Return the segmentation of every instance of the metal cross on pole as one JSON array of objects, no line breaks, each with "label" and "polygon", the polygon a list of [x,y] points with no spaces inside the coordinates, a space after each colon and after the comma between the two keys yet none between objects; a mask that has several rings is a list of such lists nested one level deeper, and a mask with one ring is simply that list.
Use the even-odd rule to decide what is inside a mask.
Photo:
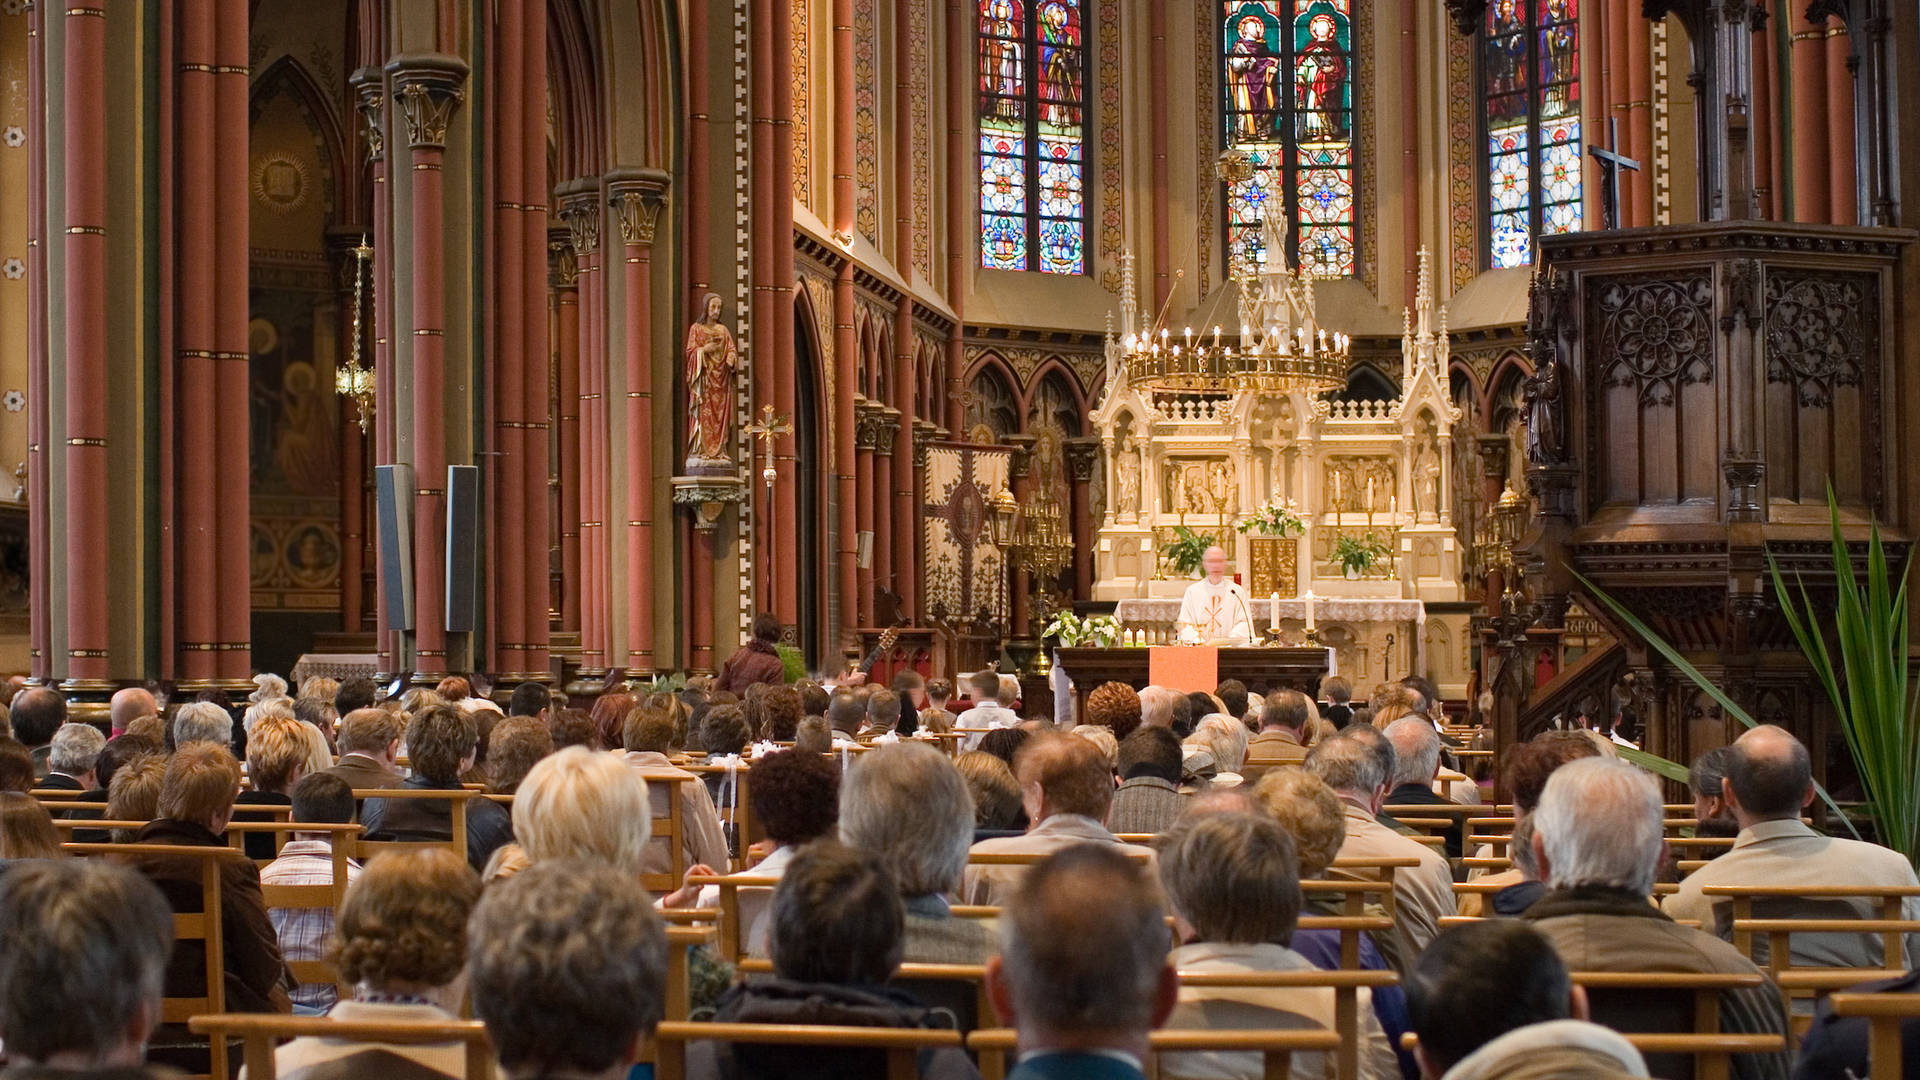
[{"label": "metal cross on pole", "polygon": [[1639,171],[1642,167],[1639,161],[1625,156],[1618,151],[1617,118],[1609,118],[1609,147],[1596,146],[1590,147],[1589,152],[1599,163],[1601,172],[1603,228],[1612,229],[1620,227],[1621,220],[1619,190],[1621,170]]}]

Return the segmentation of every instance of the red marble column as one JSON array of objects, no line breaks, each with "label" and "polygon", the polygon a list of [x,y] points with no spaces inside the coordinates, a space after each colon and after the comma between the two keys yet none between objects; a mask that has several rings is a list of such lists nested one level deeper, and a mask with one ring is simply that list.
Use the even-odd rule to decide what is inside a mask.
[{"label": "red marble column", "polygon": [[577,257],[581,323],[578,384],[580,481],[579,486],[581,570],[580,577],[582,652],[581,674],[596,677],[607,671],[609,662],[608,571],[605,521],[607,484],[605,374],[607,365],[604,278],[600,270],[601,203],[598,179],[577,181],[571,185],[565,212]]},{"label": "red marble column", "polygon": [[873,405],[862,397],[856,405],[856,437],[855,502],[856,536],[868,536],[868,558],[858,566],[857,575],[858,587],[857,626],[871,626],[873,621],[875,581],[873,551],[875,546],[871,538],[875,528],[874,513],[874,460],[878,439],[878,424]]},{"label": "red marble column", "polygon": [[[947,52],[947,146],[948,192],[967,192],[977,181],[977,149],[973,127],[975,102],[974,90],[977,67],[971,10],[965,3],[953,2],[948,6]],[[977,235],[976,209],[965,199],[948,199],[946,297],[956,319],[946,346],[947,414],[934,420],[946,426],[949,436],[960,437],[963,415],[962,394],[965,361],[963,345],[967,296],[971,288],[975,266]]]},{"label": "red marble column", "polygon": [[[218,32],[213,4],[176,5],[175,82],[172,160],[174,193],[171,280],[175,383],[173,390],[174,412],[183,417],[219,415],[220,347],[218,328],[218,186],[204,181],[219,172]],[[172,457],[176,557],[172,565],[174,606],[172,673],[181,689],[191,692],[215,686],[219,675],[220,603],[212,570],[218,559],[220,499],[219,452],[212,424],[177,423]]]},{"label": "red marble column", "polygon": [[106,7],[74,5],[64,7],[62,91],[64,114],[61,170],[64,183],[64,426],[65,580],[68,690],[89,691],[108,688],[109,595],[108,418],[107,336],[109,295],[107,278]]},{"label": "red marble column", "polygon": [[631,673],[646,676],[654,672],[654,534],[652,516],[654,486],[652,372],[651,256],[657,220],[670,177],[655,170],[637,170],[609,179],[610,203],[621,233],[625,262],[623,299],[626,340],[624,352],[626,443],[623,454],[626,464],[625,524],[627,544],[624,591],[628,599],[625,664]]},{"label": "red marble column", "polygon": [[[710,157],[711,127],[717,122],[710,112],[712,88],[709,68],[711,49],[708,4],[691,4],[685,8],[687,39],[694,46],[685,50],[688,119],[685,131],[684,265],[687,282],[684,305],[685,319],[699,318],[702,299],[711,290],[711,219],[720,216],[717,206],[731,206],[730,199],[714,199]],[[696,513],[690,511],[678,528],[687,563],[682,595],[688,630],[682,637],[682,654],[687,668],[698,673],[713,671],[711,597],[714,561],[708,532],[696,532],[691,523]],[[685,387],[676,378],[675,391],[685,393]],[[675,445],[675,463],[679,464],[679,447]]]},{"label": "red marble column", "polygon": [[549,200],[547,105],[549,93],[546,3],[526,2],[521,31],[524,39],[520,146],[522,157],[517,226],[522,232],[522,363],[521,405],[525,427],[521,470],[525,516],[521,528],[528,540],[523,547],[520,571],[526,583],[518,671],[531,679],[551,679],[550,554],[545,539],[549,536],[552,507],[549,490],[551,424],[549,350],[549,310],[546,279]]},{"label": "red marble column", "polygon": [[[914,621],[917,592],[913,502],[911,498],[913,429],[918,381],[914,363],[914,300],[904,291],[897,305],[893,328],[892,405],[897,411],[890,469],[890,486],[881,494],[888,502],[890,583],[899,599],[901,618]],[[915,79],[926,79],[927,73],[914,63],[912,35],[905,31],[913,25],[914,10],[923,0],[894,0],[894,119],[894,193],[895,215],[894,260],[905,280],[914,278],[914,237],[923,224],[916,218],[914,170],[910,167],[916,140],[930,140],[933,134],[912,123]]]},{"label": "red marble column", "polygon": [[[782,0],[771,5],[771,63],[770,72],[773,124],[771,132],[773,180],[771,207],[773,231],[773,292],[768,295],[772,304],[774,395],[776,413],[789,418],[788,431],[774,440],[780,465],[774,500],[776,536],[790,537],[797,528],[799,483],[794,419],[798,405],[797,399],[794,291],[796,287],[793,181],[792,4]],[[772,602],[784,626],[794,628],[799,620],[799,575],[816,571],[800,565],[798,544],[778,541],[771,550],[781,565]]]},{"label": "red marble column", "polygon": [[35,121],[29,126],[28,231],[28,377],[29,471],[28,480],[30,674],[33,682],[42,685],[52,683],[52,537],[49,492],[50,457],[49,370],[48,282],[46,272],[48,131],[38,119],[46,112],[46,4],[28,6],[28,113]]},{"label": "red marble column", "polygon": [[1071,484],[1071,518],[1069,522],[1073,543],[1074,596],[1078,600],[1090,600],[1093,581],[1095,524],[1091,501],[1091,490],[1094,473],[1100,464],[1100,441],[1096,435],[1072,439],[1064,446]]},{"label": "red marble column", "polygon": [[914,331],[911,299],[902,298],[900,314],[896,316],[893,386],[895,390],[896,432],[893,439],[891,471],[892,488],[888,495],[891,500],[890,528],[893,587],[899,596],[901,617],[913,621],[917,607],[919,568],[914,490],[913,455],[918,384],[914,360]]},{"label": "red marble column", "polygon": [[[855,438],[858,421],[855,408],[857,353],[853,269],[850,261],[839,266],[833,289],[834,350],[833,407],[833,435],[837,512],[837,571],[839,623],[843,631],[862,624],[863,601],[871,596],[857,567],[858,485]],[[832,0],[832,82],[833,118],[831,203],[834,239],[850,251],[855,223],[854,44],[852,0]]]},{"label": "red marble column", "polygon": [[1778,190],[1775,129],[1776,125],[1776,65],[1773,34],[1777,19],[1769,18],[1753,38],[1753,79],[1751,121],[1757,211],[1762,220],[1776,220],[1776,197]]},{"label": "red marble column", "polygon": [[531,441],[525,416],[524,369],[530,358],[524,351],[524,233],[519,222],[524,167],[529,156],[522,119],[525,50],[524,25],[529,20],[524,0],[496,0],[491,6],[492,54],[486,66],[488,142],[486,151],[491,169],[492,201],[486,212],[488,250],[485,357],[489,370],[491,452],[485,458],[491,499],[490,515],[499,527],[485,530],[489,548],[488,655],[482,663],[505,682],[516,682],[523,676],[522,659],[530,583],[524,573],[526,549],[534,535],[524,525],[530,494],[524,473],[526,443]]},{"label": "red marble column", "polygon": [[1622,124],[1622,136],[1629,154],[1644,164],[1640,170],[1627,172],[1624,182],[1632,190],[1632,213],[1625,218],[1634,228],[1654,225],[1653,187],[1654,158],[1652,112],[1652,47],[1649,23],[1636,13],[1627,27],[1629,50],[1627,59],[1629,99],[1626,117]]},{"label": "red marble column", "polygon": [[[392,210],[386,146],[387,115],[384,76],[380,69],[368,67],[357,70],[350,80],[356,94],[356,103],[369,160],[374,258],[371,270],[373,361],[375,376],[375,411],[372,436],[373,466],[393,464],[393,413],[396,403],[393,373],[392,321]],[[387,576],[380,571],[381,549],[376,530],[375,555],[375,634],[380,676],[383,682],[400,670],[390,618]]]},{"label": "red marble column", "polygon": [[1818,24],[1807,21],[1803,5],[1797,5],[1790,13],[1792,32],[1790,52],[1793,203],[1793,221],[1822,224],[1833,220],[1826,155],[1829,147],[1821,132],[1828,121],[1824,16]]},{"label": "red marble column", "polygon": [[[876,404],[876,440],[873,461],[873,489],[871,495],[875,520],[873,548],[875,585],[897,591],[896,568],[893,557],[894,529],[894,507],[892,497],[895,445],[899,427],[899,410]],[[877,621],[880,611],[876,598],[875,615]],[[884,358],[875,358],[880,362],[885,362]]]},{"label": "red marble column", "polygon": [[549,234],[550,278],[554,295],[555,343],[553,361],[556,386],[554,397],[560,411],[557,418],[559,460],[559,535],[562,581],[559,603],[562,630],[576,632],[581,630],[581,542],[579,373],[581,345],[581,326],[577,262],[569,230],[561,229]]},{"label": "red marble column", "polygon": [[[361,627],[365,604],[363,582],[366,524],[366,436],[360,425],[357,409],[350,398],[339,398],[341,553],[341,616],[343,632],[357,632]],[[341,363],[353,354],[357,329],[364,340],[365,309],[361,311],[362,326],[355,326],[357,248],[364,237],[358,227],[348,226],[329,230],[329,253],[337,287],[337,337]],[[364,287],[367,268],[361,266],[357,281]],[[362,364],[369,359],[362,353]]]},{"label": "red marble column", "polygon": [[[783,120],[773,112],[773,77],[751,80],[750,111],[750,309],[746,316],[750,357],[750,413],[757,420],[768,407],[779,413],[775,371],[777,365],[776,260],[777,227],[773,208],[776,200],[790,198],[789,193],[775,191],[773,128]],[[742,556],[751,559],[754,602],[761,611],[777,608],[775,581],[782,567],[775,519],[777,500],[774,490],[758,481],[758,465],[749,469],[755,478],[748,488],[754,516],[751,551]],[[750,71],[773,72],[772,25],[777,4],[772,0],[753,0],[748,22]],[[752,461],[759,462],[763,452],[758,439],[747,441]]]},{"label": "red marble column", "polygon": [[[1632,133],[1630,109],[1632,98],[1629,54],[1631,50],[1632,30],[1639,22],[1637,0],[1610,0],[1606,9],[1607,49],[1604,67],[1604,78],[1608,102],[1606,120],[1617,121],[1622,150],[1626,149]],[[1623,225],[1636,221],[1635,190],[1630,181],[1622,179],[1619,189],[1619,223]],[[1605,145],[1609,129],[1603,128],[1594,135],[1596,145]]]},{"label": "red marble column", "polygon": [[1855,126],[1855,82],[1851,60],[1851,44],[1847,29],[1837,20],[1831,20],[1825,40],[1827,163],[1829,174],[1830,222],[1848,225],[1859,223]]},{"label": "red marble column", "polygon": [[444,601],[444,542],[446,514],[444,247],[444,199],[442,169],[448,126],[461,97],[467,70],[463,61],[442,54],[398,57],[387,66],[395,86],[398,108],[406,124],[413,175],[410,200],[412,341],[411,390],[414,483],[414,583],[415,597],[413,683],[432,686],[448,672]]},{"label": "red marble column", "polygon": [[218,416],[236,419],[217,425],[219,516],[214,570],[220,610],[218,673],[221,684],[231,691],[251,689],[250,494],[250,443],[248,425],[236,418],[248,415],[250,394],[248,327],[250,316],[249,271],[250,204],[247,143],[249,108],[248,0],[219,0],[216,34],[218,69],[216,73],[217,135],[221,143],[216,178],[216,340],[221,362],[217,375]]}]

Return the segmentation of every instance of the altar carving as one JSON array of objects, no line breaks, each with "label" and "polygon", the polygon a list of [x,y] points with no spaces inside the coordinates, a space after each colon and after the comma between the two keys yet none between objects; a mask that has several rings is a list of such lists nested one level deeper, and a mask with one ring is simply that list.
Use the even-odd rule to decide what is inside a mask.
[{"label": "altar carving", "polygon": [[[1422,251],[1416,304],[1404,314],[1401,395],[1388,401],[1334,402],[1316,393],[1207,383],[1206,375],[1228,348],[1253,356],[1260,350],[1326,344],[1340,337],[1319,324],[1310,275],[1290,273],[1279,261],[1238,282],[1239,345],[1213,326],[1197,333],[1148,325],[1137,305],[1131,256],[1122,256],[1122,305],[1116,333],[1108,334],[1106,390],[1091,417],[1115,498],[1098,521],[1094,597],[1119,603],[1122,621],[1160,641],[1174,633],[1157,618],[1162,602],[1172,611],[1191,578],[1173,576],[1162,553],[1183,527],[1226,548],[1234,575],[1250,589],[1263,612],[1277,593],[1285,607],[1310,593],[1324,602],[1390,602],[1394,609],[1354,607],[1328,617],[1322,628],[1353,662],[1344,670],[1360,681],[1377,681],[1421,670],[1451,695],[1465,693],[1466,663],[1450,646],[1437,656],[1428,641],[1467,641],[1465,613],[1432,615],[1448,625],[1430,633],[1425,607],[1462,601],[1461,551],[1453,521],[1453,431],[1460,417],[1448,394],[1446,311],[1434,298],[1429,256]],[[1144,380],[1135,369],[1140,341],[1166,341],[1170,351],[1184,344],[1198,389],[1167,390],[1166,379]],[[1236,528],[1266,504],[1289,504],[1305,523],[1299,535],[1282,538]],[[1340,560],[1344,540],[1372,543],[1384,556],[1351,575]],[[1282,627],[1298,637],[1297,620]]]}]

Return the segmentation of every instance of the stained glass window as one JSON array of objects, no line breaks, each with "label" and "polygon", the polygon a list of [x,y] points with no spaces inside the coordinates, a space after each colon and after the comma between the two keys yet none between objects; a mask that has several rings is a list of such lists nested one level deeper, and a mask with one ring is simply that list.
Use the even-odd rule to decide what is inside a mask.
[{"label": "stained glass window", "polygon": [[979,130],[981,261],[984,268],[1078,274],[1086,270],[1083,129],[1083,16],[1081,0],[979,0]]},{"label": "stained glass window", "polygon": [[1489,8],[1481,44],[1481,70],[1487,155],[1488,265],[1499,268],[1531,264],[1534,238],[1581,229],[1583,148],[1579,114],[1578,0],[1496,0]]},{"label": "stained glass window", "polygon": [[1261,226],[1269,213],[1282,215],[1299,264],[1321,277],[1349,276],[1355,271],[1355,192],[1353,0],[1224,0],[1222,10],[1223,116],[1224,144],[1231,155],[1226,169],[1227,255],[1230,274],[1255,273],[1269,258],[1261,239]]}]

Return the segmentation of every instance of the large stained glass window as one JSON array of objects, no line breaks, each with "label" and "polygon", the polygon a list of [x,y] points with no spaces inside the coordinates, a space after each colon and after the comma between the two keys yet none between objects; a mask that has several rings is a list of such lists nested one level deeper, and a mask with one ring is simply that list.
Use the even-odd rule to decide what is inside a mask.
[{"label": "large stained glass window", "polygon": [[1495,269],[1532,263],[1534,237],[1576,231],[1582,226],[1582,181],[1583,147],[1579,113],[1578,0],[1497,0],[1489,6],[1482,42],[1481,74],[1485,108],[1488,262]]},{"label": "large stained glass window", "polygon": [[1086,271],[1083,128],[1084,45],[1082,0],[979,0],[979,114],[981,261],[984,268],[1078,274]]},{"label": "large stained glass window", "polygon": [[1355,268],[1355,190],[1353,0],[1224,0],[1222,14],[1224,143],[1231,155],[1226,172],[1227,254],[1230,274],[1255,273],[1270,257],[1261,240],[1262,224],[1269,214],[1281,215],[1299,264],[1321,277],[1351,276]]}]

